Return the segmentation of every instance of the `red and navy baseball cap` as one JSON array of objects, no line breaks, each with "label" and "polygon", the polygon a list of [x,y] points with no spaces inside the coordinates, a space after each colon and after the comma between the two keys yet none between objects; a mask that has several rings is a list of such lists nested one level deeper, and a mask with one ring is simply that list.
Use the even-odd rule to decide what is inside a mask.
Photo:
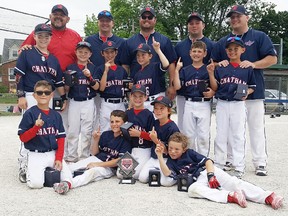
[{"label": "red and navy baseball cap", "polygon": [[226,48],[231,44],[233,43],[238,45],[244,48],[245,48],[245,44],[244,43],[240,37],[229,37],[226,42],[225,48]]},{"label": "red and navy baseball cap", "polygon": [[203,18],[200,14],[196,12],[191,12],[193,13],[189,14],[187,22],[188,24],[192,19],[196,19],[195,18],[203,22],[204,23],[205,23]]},{"label": "red and navy baseball cap", "polygon": [[169,108],[172,108],[173,104],[172,102],[168,97],[164,96],[160,96],[156,98],[151,104],[151,105],[155,105],[155,103],[160,103]]},{"label": "red and navy baseball cap", "polygon": [[136,48],[134,52],[140,51],[143,52],[151,54],[152,53],[151,48],[148,44],[144,43],[140,43],[142,44],[139,44],[137,48]]},{"label": "red and navy baseball cap", "polygon": [[132,86],[131,93],[132,94],[136,92],[139,92],[144,94],[145,96],[146,94],[146,87],[144,85],[138,84],[136,84]]},{"label": "red and navy baseball cap", "polygon": [[58,10],[58,11],[62,11],[67,17],[68,15],[68,11],[66,7],[61,4],[58,4],[56,5],[52,8],[51,13],[53,13]]},{"label": "red and navy baseball cap", "polygon": [[102,46],[101,50],[104,51],[108,49],[113,49],[117,50],[119,48],[115,45],[117,44],[113,41],[106,41],[106,42],[102,44]]},{"label": "red and navy baseball cap", "polygon": [[76,47],[76,50],[81,47],[86,47],[92,52],[91,44],[90,43],[85,41],[82,41],[78,43]]},{"label": "red and navy baseball cap", "polygon": [[226,16],[227,17],[231,17],[233,13],[237,13],[243,15],[249,15],[248,11],[247,11],[243,5],[233,5],[231,9]]},{"label": "red and navy baseball cap", "polygon": [[156,16],[155,10],[151,7],[147,7],[143,8],[140,12],[140,17],[143,13],[147,12],[150,12],[155,18]]},{"label": "red and navy baseball cap", "polygon": [[113,17],[110,11],[104,10],[100,12],[99,13],[97,17],[98,19],[99,20],[104,17],[109,19],[112,20],[113,20]]},{"label": "red and navy baseball cap", "polygon": [[39,24],[35,27],[34,32],[34,34],[45,33],[50,33],[48,34],[52,35],[52,30],[50,26],[44,23],[40,23],[42,24]]}]

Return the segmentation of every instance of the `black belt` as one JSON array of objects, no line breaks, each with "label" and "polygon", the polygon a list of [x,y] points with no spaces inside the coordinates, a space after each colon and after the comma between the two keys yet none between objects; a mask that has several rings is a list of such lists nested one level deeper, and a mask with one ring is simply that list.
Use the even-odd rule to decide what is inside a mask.
[{"label": "black belt", "polygon": [[154,96],[149,96],[146,101],[154,101],[156,97]]},{"label": "black belt", "polygon": [[114,103],[115,104],[123,102],[123,99],[121,98],[116,99],[112,98],[104,98],[104,101],[110,103]]},{"label": "black belt", "polygon": [[38,153],[42,153],[54,151],[54,149],[44,150],[39,150],[35,149],[37,150],[29,150],[29,151]]},{"label": "black belt", "polygon": [[186,97],[185,96],[185,100],[190,101],[199,102],[210,101],[211,99],[211,98],[197,97],[190,98]]},{"label": "black belt", "polygon": [[74,99],[74,101],[85,101],[90,100],[94,97],[81,98],[79,97],[75,97],[70,99]]}]

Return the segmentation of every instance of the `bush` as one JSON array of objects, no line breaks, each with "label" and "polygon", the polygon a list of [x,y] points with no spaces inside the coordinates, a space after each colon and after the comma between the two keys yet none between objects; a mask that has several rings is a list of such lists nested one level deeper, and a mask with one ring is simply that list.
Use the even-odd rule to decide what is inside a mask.
[{"label": "bush", "polygon": [[0,93],[8,93],[8,87],[6,86],[4,86],[0,84]]}]

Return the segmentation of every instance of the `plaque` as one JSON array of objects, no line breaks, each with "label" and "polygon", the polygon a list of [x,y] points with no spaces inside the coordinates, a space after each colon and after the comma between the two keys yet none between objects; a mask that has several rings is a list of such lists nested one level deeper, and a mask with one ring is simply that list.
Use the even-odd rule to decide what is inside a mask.
[{"label": "plaque", "polygon": [[123,135],[125,139],[130,140],[131,138],[129,133],[129,129],[133,126],[133,123],[129,122],[126,122],[120,126],[120,131],[121,129],[122,135]]},{"label": "plaque", "polygon": [[73,177],[75,177],[79,175],[81,175],[88,169],[84,168],[80,168],[76,170],[75,170],[73,174]]},{"label": "plaque", "polygon": [[161,186],[160,180],[161,178],[161,174],[159,170],[157,169],[152,169],[154,170],[150,170],[149,173],[149,186],[152,187],[157,187]]},{"label": "plaque", "polygon": [[247,85],[243,84],[237,84],[237,89],[233,98],[237,100],[243,100],[241,99],[247,95],[248,87]]},{"label": "plaque", "polygon": [[69,70],[68,70],[63,73],[64,75],[65,85],[70,86],[68,87],[72,87],[76,82],[77,84],[77,80],[76,75],[77,71]]},{"label": "plaque", "polygon": [[202,80],[203,81],[198,81],[197,86],[199,90],[200,93],[202,94],[202,93],[207,91],[207,83],[206,82]]},{"label": "plaque", "polygon": [[63,106],[63,102],[61,98],[55,97],[57,98],[53,98],[53,110],[57,110],[60,111],[61,110]]},{"label": "plaque", "polygon": [[119,168],[119,172],[123,177],[124,178],[120,180],[119,184],[133,184],[135,183],[135,179],[132,177],[135,172],[135,168],[137,167],[139,163],[135,160],[129,152],[126,152],[117,163],[117,164]]},{"label": "plaque", "polygon": [[193,176],[190,174],[181,174],[178,176],[177,183],[177,187],[178,191],[182,191],[187,192],[189,187],[194,181]]},{"label": "plaque", "polygon": [[51,167],[47,167],[44,172],[44,177],[45,175],[44,179],[45,179],[44,183],[44,187],[53,187],[54,183],[59,183],[60,181],[60,171],[55,169]]}]

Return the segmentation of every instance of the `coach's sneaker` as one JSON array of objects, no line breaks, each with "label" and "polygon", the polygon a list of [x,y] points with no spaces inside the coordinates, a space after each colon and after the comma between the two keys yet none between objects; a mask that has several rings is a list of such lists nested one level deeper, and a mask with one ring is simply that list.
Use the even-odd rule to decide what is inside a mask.
[{"label": "coach's sneaker", "polygon": [[26,183],[27,182],[26,171],[25,169],[19,169],[19,179],[21,183]]},{"label": "coach's sneaker", "polygon": [[258,166],[255,171],[255,174],[258,176],[267,176],[267,171],[265,167],[266,166]]},{"label": "coach's sneaker", "polygon": [[228,194],[228,202],[231,203],[235,203],[239,205],[244,208],[248,207],[247,206],[247,203],[246,198],[244,194],[241,190],[237,190],[239,191],[231,192]]},{"label": "coach's sneaker", "polygon": [[231,164],[233,163],[229,162],[226,162],[226,163],[223,167],[223,171],[230,171],[236,168]]},{"label": "coach's sneaker", "polygon": [[234,171],[228,173],[232,176],[234,176],[240,179],[244,176],[244,172],[236,170],[232,170]]},{"label": "coach's sneaker", "polygon": [[66,194],[69,190],[69,185],[67,181],[63,181],[59,183],[55,183],[53,186],[54,191],[58,193],[58,194],[62,194],[62,195]]},{"label": "coach's sneaker", "polygon": [[276,195],[274,192],[268,196],[265,200],[265,202],[267,205],[271,205],[272,208],[276,210],[277,209],[283,206],[283,202],[284,198],[280,196]]}]

